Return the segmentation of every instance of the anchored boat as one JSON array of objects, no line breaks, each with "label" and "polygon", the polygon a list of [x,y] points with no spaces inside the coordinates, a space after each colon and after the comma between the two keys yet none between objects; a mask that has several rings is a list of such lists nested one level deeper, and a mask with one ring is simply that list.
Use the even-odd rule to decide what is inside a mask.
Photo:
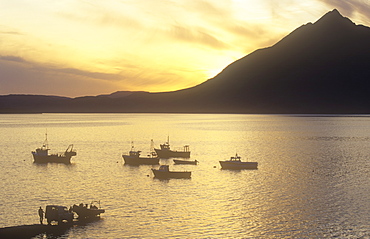
[{"label": "anchored boat", "polygon": [[184,158],[190,158],[190,156],[189,145],[185,145],[183,148],[183,150],[171,150],[170,147],[169,140],[169,136],[168,139],[164,144],[160,144],[160,149],[154,149],[157,154],[160,158],[177,158],[175,157]]},{"label": "anchored boat", "polygon": [[155,178],[163,179],[178,178],[176,179],[185,178],[191,178],[191,172],[189,171],[170,171],[169,169],[169,165],[161,165],[159,169],[152,169],[152,171],[154,174]]},{"label": "anchored boat", "polygon": [[47,138],[47,134],[46,133],[46,138],[42,146],[34,151],[32,151],[33,158],[35,163],[62,163],[69,164],[70,162],[71,157],[76,155],[76,153],[73,149],[73,144],[70,144],[67,148],[64,153],[49,154],[49,150]]},{"label": "anchored boat", "polygon": [[256,162],[243,162],[241,161],[241,157],[236,154],[235,157],[231,157],[230,160],[220,161],[219,162],[223,170],[224,169],[232,169],[236,170],[241,169],[257,169],[258,165],[258,163]]},{"label": "anchored boat", "polygon": [[[134,165],[154,165],[159,164],[159,158],[156,153],[151,150],[151,153],[145,157],[140,157],[141,151],[137,151],[134,149],[133,142],[132,143],[131,149],[128,155],[122,155],[122,156],[124,160],[125,164]],[[153,145],[153,141],[152,139],[151,144],[152,145]],[[151,146],[152,149],[153,146]]]}]

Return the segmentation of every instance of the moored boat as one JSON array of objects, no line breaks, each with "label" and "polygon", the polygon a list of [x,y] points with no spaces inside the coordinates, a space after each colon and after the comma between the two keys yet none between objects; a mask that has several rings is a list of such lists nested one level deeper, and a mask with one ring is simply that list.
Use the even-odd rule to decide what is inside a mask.
[{"label": "moored boat", "polygon": [[191,178],[191,172],[189,171],[170,171],[169,169],[169,165],[161,165],[159,169],[152,169],[155,178],[163,179],[178,178],[176,179],[187,178]]},{"label": "moored boat", "polygon": [[171,150],[169,142],[169,137],[167,141],[163,144],[160,144],[160,149],[154,149],[157,154],[160,158],[190,158],[190,154],[189,145],[187,145],[183,146],[183,150]]},{"label": "moored boat", "polygon": [[62,163],[69,164],[71,159],[71,157],[76,155],[76,153],[73,149],[73,144],[70,144],[67,148],[64,153],[49,154],[49,150],[47,138],[47,134],[46,133],[46,138],[42,146],[34,151],[32,151],[32,154],[34,159],[34,163]]},{"label": "moored boat", "polygon": [[199,161],[195,160],[185,160],[173,159],[174,163],[177,164],[186,164],[197,165]]},{"label": "moored boat", "polygon": [[154,165],[159,164],[159,161],[160,159],[155,152],[152,152],[145,157],[140,157],[141,151],[137,151],[135,150],[133,144],[128,155],[122,155],[122,156],[124,160],[125,164],[132,165]]},{"label": "moored boat", "polygon": [[241,161],[241,157],[236,154],[236,156],[235,157],[231,157],[230,160],[220,161],[219,162],[221,166],[222,169],[232,169],[236,170],[243,169],[257,169],[258,165],[258,163],[256,162],[243,162]]}]

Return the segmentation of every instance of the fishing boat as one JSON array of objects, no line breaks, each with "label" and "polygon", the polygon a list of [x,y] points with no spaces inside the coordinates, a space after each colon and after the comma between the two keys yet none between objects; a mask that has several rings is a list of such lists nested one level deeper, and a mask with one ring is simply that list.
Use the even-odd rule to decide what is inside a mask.
[{"label": "fishing boat", "polygon": [[191,178],[191,172],[189,171],[170,171],[169,169],[169,165],[162,165],[158,168],[160,169],[152,169],[155,178],[164,179],[177,178],[175,179],[187,178]]},{"label": "fishing boat", "polygon": [[174,163],[177,164],[186,164],[197,165],[199,161],[195,160],[185,160],[173,159]]},{"label": "fishing boat", "polygon": [[76,153],[73,149],[73,144],[70,144],[64,152],[60,153],[53,154],[49,154],[49,150],[47,138],[47,134],[46,133],[46,138],[42,146],[34,151],[32,151],[32,154],[34,159],[34,163],[62,163],[69,164],[70,162],[71,157],[76,155]]},{"label": "fishing boat", "polygon": [[[154,165],[159,164],[159,162],[160,158],[157,155],[152,149],[150,154],[149,154],[145,157],[141,157],[140,155],[142,151],[137,151],[134,149],[133,142],[132,143],[131,150],[130,150],[128,155],[122,155],[122,156],[124,160],[125,164],[132,165]],[[152,139],[152,143],[151,145],[153,145],[153,141]],[[150,147],[153,148],[152,146]]]},{"label": "fishing boat", "polygon": [[187,145],[183,146],[183,150],[171,150],[170,147],[169,140],[169,136],[168,139],[164,144],[160,144],[160,149],[154,149],[157,154],[160,158],[190,158],[190,156],[189,145]]},{"label": "fishing boat", "polygon": [[90,219],[100,217],[100,214],[105,212],[105,210],[100,208],[100,201],[96,201],[99,203],[99,207],[97,207],[94,203],[96,202],[92,201],[94,202],[91,202],[90,207],[88,207],[88,204],[84,204],[82,203],[78,205],[76,205],[76,204],[72,206],[72,211],[76,213],[78,215],[78,219]]},{"label": "fishing boat", "polygon": [[221,166],[222,169],[232,169],[236,170],[243,169],[257,169],[258,163],[256,162],[243,162],[241,161],[241,157],[236,154],[235,156],[230,158],[230,160],[220,161],[219,162]]}]

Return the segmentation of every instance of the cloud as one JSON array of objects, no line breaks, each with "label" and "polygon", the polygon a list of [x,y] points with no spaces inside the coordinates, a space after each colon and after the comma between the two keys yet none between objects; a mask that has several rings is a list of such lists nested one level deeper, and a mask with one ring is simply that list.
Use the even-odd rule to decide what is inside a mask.
[{"label": "cloud", "polygon": [[37,63],[29,62],[17,56],[0,56],[0,94],[18,93],[31,94],[44,94],[48,95],[52,94],[56,95],[73,96],[78,96],[88,94],[98,94],[102,92],[111,92],[116,91],[117,87],[116,83],[118,76],[108,74],[84,71],[76,69],[63,69],[53,68]]},{"label": "cloud", "polygon": [[21,58],[22,57],[12,56],[0,56],[0,60],[8,61],[21,62],[26,62],[25,59]]},{"label": "cloud", "polygon": [[0,61],[5,62],[3,61],[10,62],[23,63],[25,64],[18,65],[18,67],[31,69],[34,71],[44,72],[60,73],[77,76],[93,78],[94,79],[103,80],[107,80],[111,81],[114,80],[118,80],[119,76],[117,74],[113,74],[97,72],[86,71],[78,69],[70,68],[55,68],[48,66],[43,65],[39,63],[30,62],[20,57],[16,56],[1,56],[0,54]]},{"label": "cloud", "polygon": [[363,16],[369,21],[370,21],[370,2],[367,0],[319,0],[319,2],[321,2],[333,8],[335,8],[339,10],[342,14],[346,16],[351,17],[358,13]]},{"label": "cloud", "polygon": [[[251,47],[252,45],[257,46],[259,45],[265,47],[266,39],[274,38],[275,40],[279,39],[271,36],[271,25],[266,24],[266,22],[248,21],[251,19],[263,17],[263,14],[250,14],[255,10],[250,10],[260,6],[261,2],[252,5],[246,1],[243,3],[230,0],[220,1],[211,1],[202,0],[198,1],[190,1],[184,8],[189,11],[189,18],[194,18],[194,24],[197,24],[198,28],[193,27],[182,27],[181,32],[186,35],[186,30],[191,29],[200,29],[200,25],[203,32],[211,36],[218,41],[222,43],[222,45],[216,44],[211,44],[215,49],[222,50],[240,51],[247,53],[255,49]],[[246,51],[243,49],[249,49]]]},{"label": "cloud", "polygon": [[171,36],[178,40],[193,44],[199,44],[204,45],[208,47],[219,49],[225,49],[229,47],[228,45],[220,40],[213,36],[204,29],[199,28],[195,28],[193,29],[189,27],[185,27],[177,25],[178,26],[171,26],[173,27],[169,30]]},{"label": "cloud", "polygon": [[41,71],[45,71],[43,72],[49,71],[57,73],[61,73],[71,75],[83,77],[86,77],[99,80],[116,81],[120,80],[123,78],[122,77],[116,74],[105,73],[97,72],[84,71],[82,70],[71,68],[65,68],[57,69],[59,68],[53,69],[42,67],[37,68]]},{"label": "cloud", "polygon": [[5,35],[22,35],[24,34],[18,31],[13,28],[7,26],[1,25],[0,26],[0,34]]},{"label": "cloud", "polygon": [[15,35],[24,35],[22,33],[14,31],[0,31],[0,34]]},{"label": "cloud", "polygon": [[76,11],[71,12],[65,11],[56,13],[56,15],[61,17],[69,21],[73,21],[84,24],[89,24],[93,26],[108,27],[128,28],[133,29],[137,29],[145,27],[138,20],[133,17],[129,16],[124,13],[120,13],[113,9],[107,9],[103,7],[95,6],[96,7],[82,8],[81,7],[81,11],[76,12]]}]

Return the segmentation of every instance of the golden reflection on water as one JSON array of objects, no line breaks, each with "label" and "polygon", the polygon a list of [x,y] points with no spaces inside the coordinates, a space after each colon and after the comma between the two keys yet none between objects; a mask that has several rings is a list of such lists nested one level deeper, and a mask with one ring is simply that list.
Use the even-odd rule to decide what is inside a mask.
[{"label": "golden reflection on water", "polygon": [[[38,218],[33,209],[50,204],[70,205],[82,202],[88,203],[92,200],[100,200],[107,211],[103,216],[104,220],[83,228],[74,228],[67,233],[69,237],[77,238],[96,237],[119,237],[124,234],[130,237],[217,237],[288,238],[363,235],[369,227],[367,215],[369,209],[369,161],[370,149],[368,149],[370,119],[358,117],[310,117],[259,115],[208,115],[142,114],[45,114],[39,115],[3,115],[0,119],[3,140],[0,144],[0,165],[5,170],[1,178],[6,188],[0,209],[7,217],[2,226],[37,223]],[[175,170],[193,170],[191,180],[154,180],[149,166],[123,166],[122,153],[129,151],[133,140],[136,149],[148,152],[152,138],[157,147],[169,137],[172,147],[178,148],[190,144],[191,158],[200,161],[199,165],[174,165],[171,159],[161,160],[161,164],[168,164]],[[60,165],[56,164],[38,165],[32,164],[31,152],[42,143],[47,128],[51,151],[62,151],[72,142],[75,146],[78,155],[72,158],[72,165]],[[221,170],[218,161],[226,159],[239,153],[243,160],[257,161],[260,169],[239,171]]]}]

